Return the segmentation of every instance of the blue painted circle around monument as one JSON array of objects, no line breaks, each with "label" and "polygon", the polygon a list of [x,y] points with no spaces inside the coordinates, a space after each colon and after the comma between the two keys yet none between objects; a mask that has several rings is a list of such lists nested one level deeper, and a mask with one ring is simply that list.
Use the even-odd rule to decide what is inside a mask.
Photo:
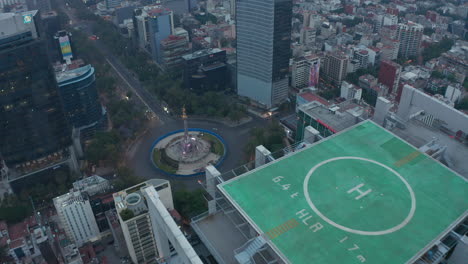
[{"label": "blue painted circle around monument", "polygon": [[[158,143],[167,138],[176,134],[185,132],[181,129],[174,131],[170,132],[161,136],[155,140],[149,152],[149,158],[154,168],[163,173],[170,176],[176,177],[189,178],[197,176],[204,174],[204,171],[186,175],[168,172],[158,167],[153,158],[153,153]],[[189,128],[187,132],[200,132],[209,134],[217,138],[222,145],[223,145],[224,151],[223,155],[220,157],[214,166],[219,167],[224,161],[227,155],[228,151],[228,147],[226,143],[222,137],[216,133],[205,129],[193,128]]]}]

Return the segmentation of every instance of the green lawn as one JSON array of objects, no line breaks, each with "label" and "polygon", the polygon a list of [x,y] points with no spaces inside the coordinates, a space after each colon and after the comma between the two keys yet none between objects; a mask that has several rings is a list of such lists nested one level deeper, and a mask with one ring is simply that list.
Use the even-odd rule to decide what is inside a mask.
[{"label": "green lawn", "polygon": [[212,147],[212,151],[216,154],[220,156],[223,156],[225,152],[223,143],[216,137],[210,134],[204,133],[202,137],[202,139],[206,140],[206,141],[210,142],[210,143]]},{"label": "green lawn", "polygon": [[161,159],[161,150],[159,149],[153,149],[153,161],[159,169],[160,169],[168,173],[176,173],[178,168],[176,168],[162,162]]}]

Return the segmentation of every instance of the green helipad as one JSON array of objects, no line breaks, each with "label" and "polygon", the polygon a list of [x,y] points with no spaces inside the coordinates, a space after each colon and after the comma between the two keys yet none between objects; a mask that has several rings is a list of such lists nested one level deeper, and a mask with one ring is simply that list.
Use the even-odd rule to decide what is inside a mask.
[{"label": "green helipad", "polygon": [[219,186],[221,190],[247,219],[268,239],[271,246],[285,259],[292,263],[316,264],[371,263],[410,263],[415,260],[463,218],[468,215],[468,181],[382,128],[369,121],[320,142],[314,146],[238,177]]}]

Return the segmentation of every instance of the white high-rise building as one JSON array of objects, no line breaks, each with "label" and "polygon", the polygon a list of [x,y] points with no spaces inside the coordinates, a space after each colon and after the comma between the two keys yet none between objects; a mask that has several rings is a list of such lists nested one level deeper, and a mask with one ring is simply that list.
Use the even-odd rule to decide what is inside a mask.
[{"label": "white high-rise building", "polygon": [[87,196],[78,191],[74,192],[71,192],[55,198],[54,197],[53,202],[61,223],[68,237],[79,247],[89,241],[94,241],[99,239],[100,233]]},{"label": "white high-rise building", "polygon": [[293,61],[291,77],[291,85],[295,88],[299,89],[304,88],[310,86],[316,86],[318,82],[320,62],[320,58],[311,54],[310,56],[295,58]]},{"label": "white high-rise building", "polygon": [[356,86],[345,81],[343,81],[341,85],[340,92],[340,97],[346,99],[346,100],[351,99],[361,100],[362,94],[362,89]]},{"label": "white high-rise building", "polygon": [[406,58],[419,55],[423,33],[424,27],[421,25],[410,21],[405,24],[398,24],[397,34],[397,38],[399,41],[399,57]]},{"label": "white high-rise building", "polygon": [[354,51],[353,58],[358,61],[359,61],[358,66],[359,69],[364,69],[368,67],[369,57],[369,52],[365,49],[359,49]]},{"label": "white high-rise building", "polygon": [[156,236],[155,227],[152,226],[152,220],[148,212],[149,208],[146,199],[142,190],[148,187],[154,187],[166,209],[170,210],[174,209],[170,184],[168,181],[159,179],[152,179],[113,194],[115,204],[122,230],[130,257],[134,263],[155,263],[158,258],[162,257],[163,250],[157,247],[163,247],[163,244],[167,244],[167,239],[158,243],[156,242],[162,238]]}]

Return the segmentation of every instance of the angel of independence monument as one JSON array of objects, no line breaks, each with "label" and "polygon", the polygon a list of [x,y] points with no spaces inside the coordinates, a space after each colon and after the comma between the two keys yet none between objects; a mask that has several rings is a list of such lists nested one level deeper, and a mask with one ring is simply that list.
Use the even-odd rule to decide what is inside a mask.
[{"label": "angel of independence monument", "polygon": [[225,155],[225,147],[223,139],[215,133],[204,129],[188,129],[188,116],[185,107],[183,107],[181,116],[184,125],[184,129],[169,133],[159,138],[154,144],[152,149],[151,160],[156,168],[168,174],[175,176],[195,176],[202,173],[207,165],[219,165]]}]

